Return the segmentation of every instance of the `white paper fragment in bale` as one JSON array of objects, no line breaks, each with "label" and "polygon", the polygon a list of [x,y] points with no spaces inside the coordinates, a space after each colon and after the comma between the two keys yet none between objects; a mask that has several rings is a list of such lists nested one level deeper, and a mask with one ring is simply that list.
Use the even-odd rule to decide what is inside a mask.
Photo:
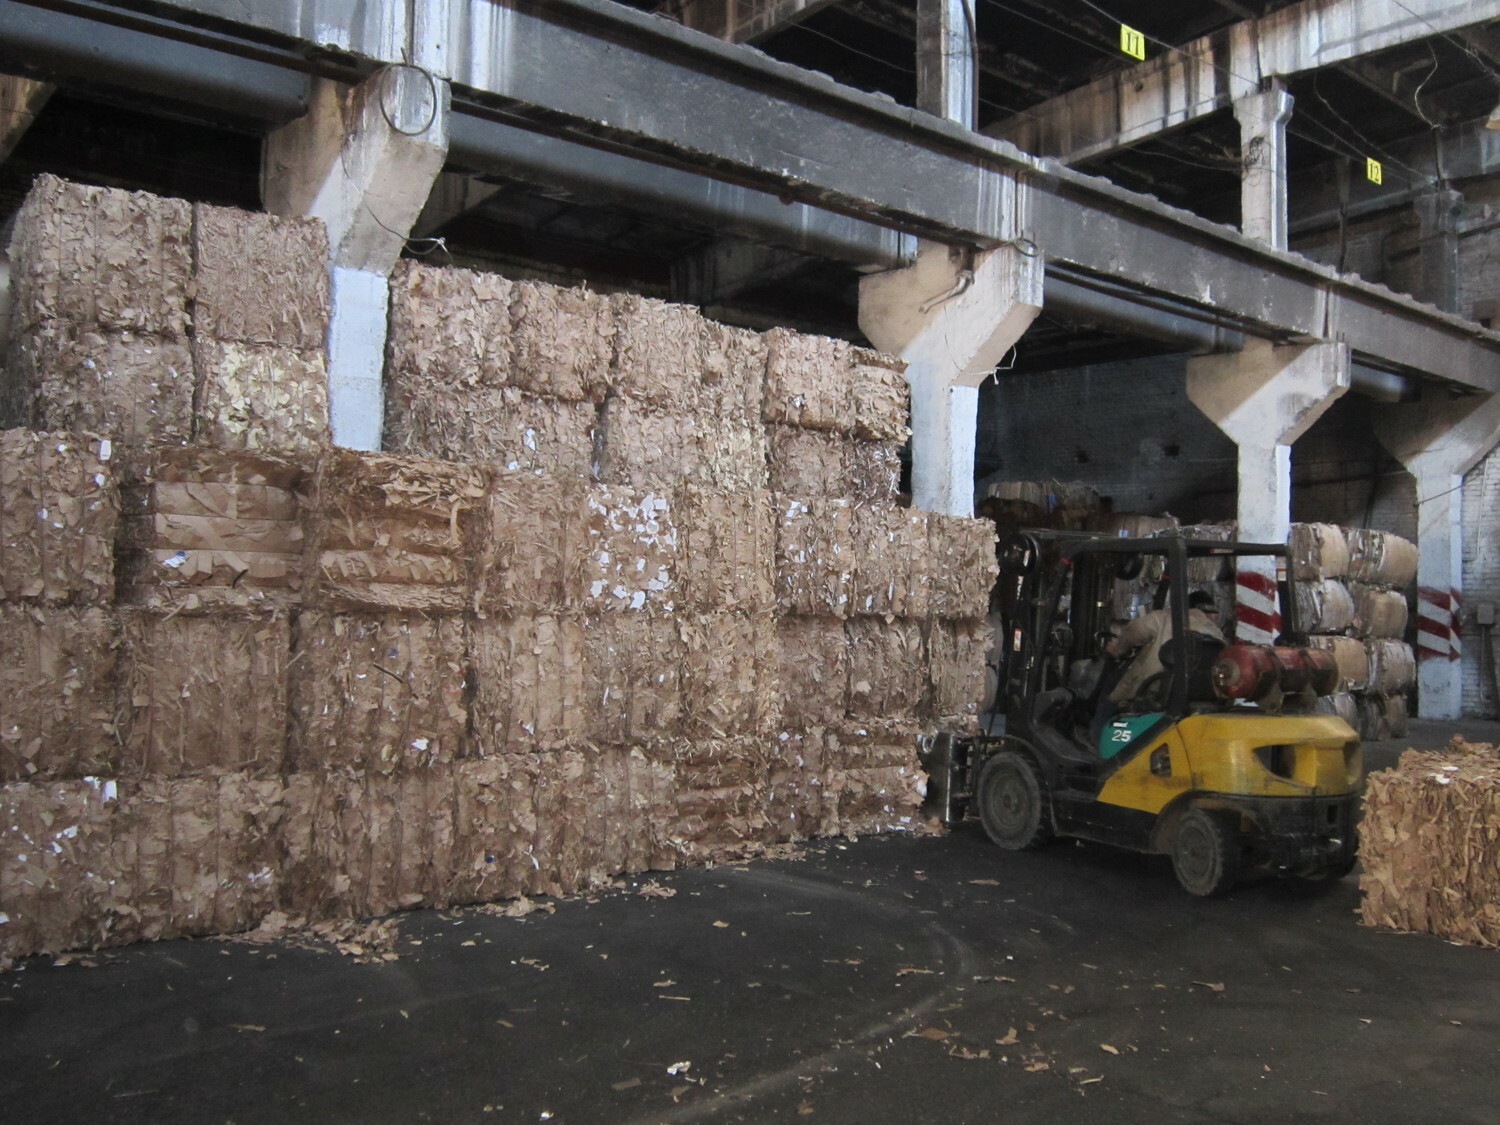
[{"label": "white paper fragment in bale", "polygon": [[679,553],[678,531],[671,498],[666,492],[594,485],[587,491],[586,556],[583,584],[577,602],[590,612],[668,612],[675,606]]},{"label": "white paper fragment in bale", "polygon": [[1355,603],[1349,590],[1342,581],[1335,579],[1313,579],[1293,581],[1299,624],[1303,631],[1316,634],[1340,634],[1354,624],[1356,615]]},{"label": "white paper fragment in bale", "polygon": [[585,634],[581,621],[568,615],[538,615],[507,620],[481,619],[472,624],[471,648],[475,681],[472,705],[473,727],[479,751],[488,757],[538,748],[554,748],[584,737],[588,726],[585,689]]},{"label": "white paper fragment in bale", "polygon": [[851,716],[869,718],[910,719],[917,715],[925,699],[929,669],[921,622],[897,620],[890,623],[877,618],[852,618],[844,624],[849,643],[849,689],[847,709]]},{"label": "white paper fragment in bale", "polygon": [[972,619],[982,617],[988,612],[992,590],[999,576],[994,525],[988,521],[930,513],[928,517],[932,566],[930,593],[930,610],[936,616],[951,619]]},{"label": "white paper fragment in bale", "polygon": [[1354,611],[1354,634],[1364,638],[1400,638],[1405,634],[1409,611],[1405,595],[1401,590],[1380,588],[1352,582],[1349,587]]},{"label": "white paper fragment in bale", "polygon": [[278,773],[283,766],[287,726],[287,669],[291,651],[289,615],[280,611],[220,611],[208,617],[126,606],[119,611],[121,628],[119,726],[125,775],[167,777],[242,770],[261,775]]},{"label": "white paper fragment in bale", "polygon": [[321,347],[305,349],[224,341],[199,336],[193,342],[193,361],[198,386],[195,440],[223,449],[316,450],[329,443],[328,378],[325,354]]},{"label": "white paper fragment in bale", "polygon": [[115,662],[115,628],[107,610],[86,608],[0,605],[0,781],[81,777],[93,774],[112,776],[120,757],[114,722]]},{"label": "white paper fragment in bale", "polygon": [[1344,533],[1348,543],[1350,554],[1348,577],[1350,582],[1391,589],[1403,589],[1414,580],[1417,568],[1417,550],[1413,543],[1392,533],[1367,528],[1345,529]]},{"label": "white paper fragment in bale", "polygon": [[65,433],[41,433],[17,429],[0,431],[0,599],[45,604],[109,604],[114,594],[114,548],[119,512],[114,467],[100,441]]},{"label": "white paper fragment in bale", "polygon": [[931,590],[930,583],[934,570],[928,513],[920,510],[856,507],[853,520],[854,561],[851,604],[852,612],[857,615],[921,618],[928,613]]},{"label": "white paper fragment in bale", "polygon": [[1303,581],[1344,577],[1349,573],[1350,557],[1349,544],[1341,527],[1322,523],[1292,523],[1288,542],[1291,553],[1291,578]]},{"label": "white paper fragment in bale", "polygon": [[290,683],[291,723],[288,758],[292,770],[315,770],[346,765],[377,773],[409,772],[449,761],[459,754],[469,716],[465,699],[468,660],[465,625],[459,617],[412,614],[351,614],[307,610],[300,615],[295,628]]},{"label": "white paper fragment in bale", "polygon": [[38,176],[15,218],[10,250],[13,273],[13,330],[22,331],[48,320],[67,320],[80,327],[92,326],[115,332],[138,332],[179,339],[185,336],[192,279],[192,204],[149,194],[73,183],[45,174]]},{"label": "white paper fragment in bale", "polygon": [[776,531],[776,605],[779,613],[791,615],[824,615],[844,618],[850,613],[855,552],[853,542],[853,506],[847,500],[776,495],[772,498],[778,515]]}]

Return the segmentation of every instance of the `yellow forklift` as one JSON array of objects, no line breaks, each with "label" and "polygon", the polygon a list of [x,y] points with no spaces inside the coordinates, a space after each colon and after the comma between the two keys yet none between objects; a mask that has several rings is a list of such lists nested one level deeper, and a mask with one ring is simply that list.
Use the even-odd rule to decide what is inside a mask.
[{"label": "yellow forklift", "polygon": [[[1013,851],[1040,847],[1056,834],[1170,856],[1178,881],[1191,895],[1221,896],[1245,876],[1264,874],[1319,880],[1343,877],[1356,862],[1358,807],[1364,787],[1363,757],[1355,731],[1334,713],[1320,713],[1318,699],[1336,690],[1338,675],[1330,653],[1306,647],[1286,576],[1286,546],[1169,537],[1133,539],[1054,531],[1030,531],[1008,538],[1001,551],[1002,666],[998,702],[1003,702],[1003,730],[976,736],[937,735],[923,750],[929,780],[928,811],[952,825],[974,810],[994,844]],[[1271,646],[1228,643],[1190,627],[1189,594],[1193,574],[1233,573],[1238,559],[1259,556],[1276,560],[1282,633]],[[1117,622],[1154,609],[1172,626],[1159,654],[1162,671],[1147,678],[1123,705],[1108,701],[1130,658],[1110,655]],[[1125,591],[1148,596],[1125,606]]]}]

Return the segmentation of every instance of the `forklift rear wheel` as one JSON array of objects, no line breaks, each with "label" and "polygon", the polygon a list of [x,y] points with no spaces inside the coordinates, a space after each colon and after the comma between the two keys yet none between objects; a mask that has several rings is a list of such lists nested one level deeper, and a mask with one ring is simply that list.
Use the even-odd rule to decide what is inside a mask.
[{"label": "forklift rear wheel", "polygon": [[981,770],[976,794],[981,820],[987,834],[995,844],[1008,850],[1025,850],[1039,847],[1050,839],[1052,833],[1043,794],[1043,785],[1036,766],[1029,757],[1015,751],[1002,751],[990,757]]},{"label": "forklift rear wheel", "polygon": [[1218,897],[1231,889],[1238,878],[1240,866],[1240,846],[1235,824],[1226,815],[1211,810],[1195,807],[1185,812],[1179,821],[1173,838],[1172,861],[1177,880],[1184,890],[1198,897]]}]

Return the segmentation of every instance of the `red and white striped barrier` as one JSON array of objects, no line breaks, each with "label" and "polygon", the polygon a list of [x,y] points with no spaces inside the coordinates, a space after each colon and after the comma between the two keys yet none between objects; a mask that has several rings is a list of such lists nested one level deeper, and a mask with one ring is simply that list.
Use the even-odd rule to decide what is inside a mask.
[{"label": "red and white striped barrier", "polygon": [[1460,620],[1461,596],[1457,590],[1445,591],[1429,587],[1419,589],[1417,652],[1420,661],[1439,659],[1451,661],[1459,660],[1461,653],[1461,639]]},{"label": "red and white striped barrier", "polygon": [[1270,644],[1281,631],[1281,620],[1278,608],[1277,584],[1273,577],[1255,571],[1243,570],[1238,572],[1236,579],[1236,641],[1243,644]]}]

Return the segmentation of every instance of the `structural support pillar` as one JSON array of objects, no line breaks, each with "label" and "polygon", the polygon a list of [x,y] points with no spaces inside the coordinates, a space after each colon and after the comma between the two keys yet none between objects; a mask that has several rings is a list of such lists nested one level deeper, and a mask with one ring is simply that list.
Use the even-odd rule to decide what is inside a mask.
[{"label": "structural support pillar", "polygon": [[860,293],[860,327],[876,348],[905,358],[912,399],[912,486],[914,507],[961,516],[973,515],[973,478],[979,387],[1034,320],[1042,304],[1043,263],[1040,254],[1009,245],[980,253],[923,241],[913,266],[863,278]]},{"label": "structural support pillar", "polygon": [[1233,109],[1241,131],[1242,177],[1242,233],[1279,249],[1287,249],[1288,228],[1286,127],[1292,112],[1294,98],[1273,79],[1270,89],[1235,100]]},{"label": "structural support pillar", "polygon": [[[1346,344],[1334,343],[1278,347],[1264,340],[1251,340],[1240,353],[1194,357],[1188,361],[1187,390],[1189,399],[1238,446],[1237,538],[1249,542],[1286,544],[1291,522],[1291,446],[1350,386],[1350,353]],[[1270,643],[1281,629],[1276,587],[1279,576],[1273,559],[1243,559],[1237,579],[1237,640],[1247,643]]]},{"label": "structural support pillar", "polygon": [[323,219],[329,232],[332,313],[328,336],[330,422],[335,443],[357,449],[380,449],[383,424],[383,372],[387,322],[389,276],[441,170],[449,143],[450,86],[419,68],[399,65],[382,68],[353,89],[326,79],[316,82],[309,113],[268,136],[262,162],[262,195],[268,211]]},{"label": "structural support pillar", "polygon": [[1460,282],[1458,251],[1458,220],[1463,201],[1462,193],[1448,188],[1435,188],[1420,195],[1414,203],[1419,225],[1419,257],[1420,269],[1419,286],[1416,297],[1446,312],[1459,312]]},{"label": "structural support pillar", "polygon": [[972,129],[976,126],[977,77],[974,0],[917,0],[917,108]]},{"label": "structural support pillar", "polygon": [[1461,630],[1462,616],[1462,489],[1464,476],[1500,442],[1500,395],[1453,397],[1445,390],[1431,386],[1418,403],[1384,406],[1375,418],[1375,436],[1415,477],[1418,508],[1418,713],[1425,718],[1458,718],[1462,710]]}]

